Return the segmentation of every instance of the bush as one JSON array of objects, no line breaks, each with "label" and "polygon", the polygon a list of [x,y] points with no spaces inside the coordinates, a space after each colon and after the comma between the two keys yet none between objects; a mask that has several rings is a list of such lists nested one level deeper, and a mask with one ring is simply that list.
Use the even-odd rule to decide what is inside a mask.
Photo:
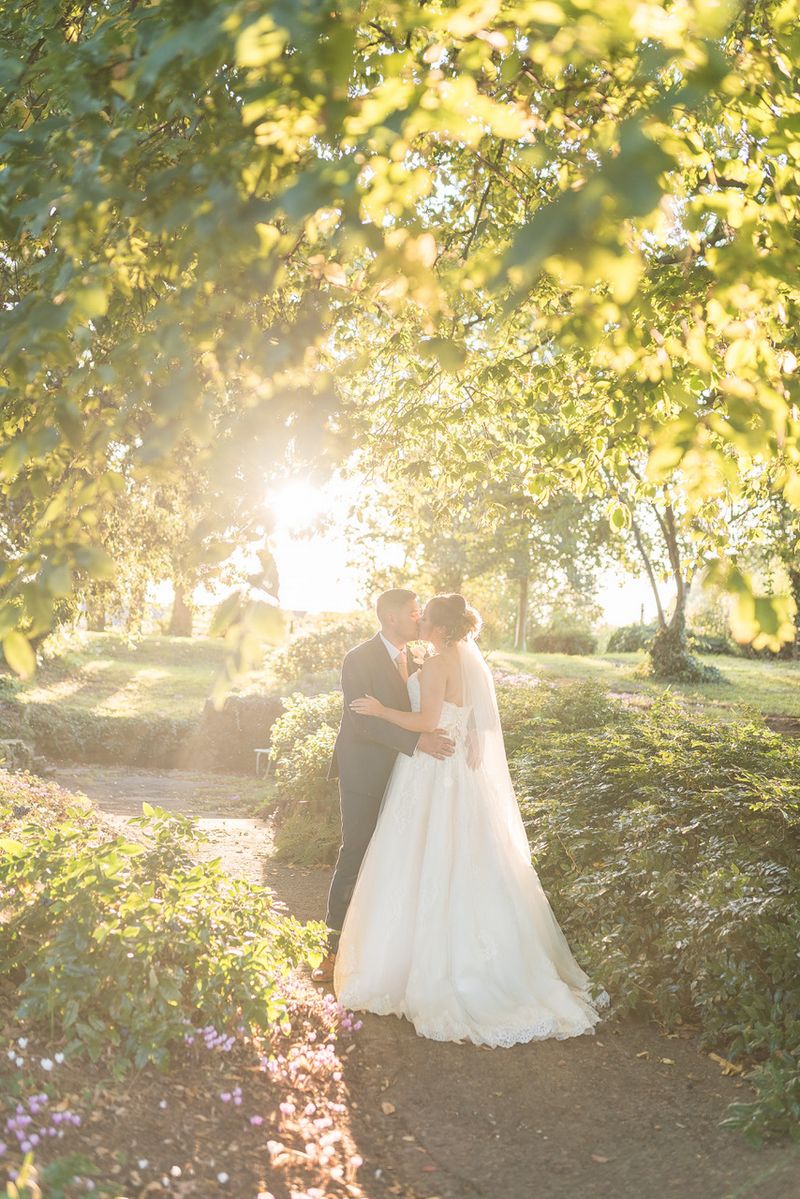
[{"label": "bush", "polygon": [[326,780],[342,710],[342,695],[337,691],[310,697],[297,693],[285,700],[285,712],[273,725],[270,743],[270,755],[274,770],[274,793],[278,809],[277,854],[281,859],[306,864],[324,864],[333,860],[341,838],[337,783]]},{"label": "bush", "polygon": [[610,635],[607,646],[607,652],[630,653],[648,649],[657,631],[657,626],[653,624],[641,624],[637,623],[615,629]]},{"label": "bush", "polygon": [[275,695],[228,696],[218,712],[208,700],[200,718],[173,717],[165,714],[114,716],[98,715],[88,710],[52,703],[0,704],[0,740],[12,736],[10,729],[15,727],[35,748],[36,752],[52,760],[147,767],[211,769],[250,773],[254,770],[254,750],[268,745],[271,725],[282,710],[282,700]]},{"label": "bush", "polygon": [[605,690],[596,682],[588,681],[568,686],[511,684],[500,682],[497,687],[498,704],[506,749],[509,759],[532,741],[549,736],[551,732],[562,733],[568,730],[598,728],[625,716],[624,709],[609,698]]},{"label": "bush", "polygon": [[[0,820],[5,828],[15,821],[14,836],[3,839],[0,861],[0,904],[4,912],[4,935],[0,949],[0,987],[15,986],[16,1017],[46,1031],[51,1039],[67,1038],[66,1051],[85,1049],[94,1061],[107,1050],[115,1078],[151,1063],[165,1070],[191,1025],[264,1029],[283,1015],[286,1007],[277,990],[282,979],[300,961],[316,962],[322,954],[322,926],[305,926],[273,910],[271,891],[224,875],[218,860],[196,865],[191,852],[200,836],[193,821],[147,805],[138,821],[145,844],[109,835],[85,806],[68,804],[65,815],[51,823],[39,819],[40,807],[51,817],[60,801],[57,789],[47,792],[41,806],[34,789],[16,779],[16,791],[6,786],[0,797]],[[12,813],[13,800],[32,811],[22,824]]]},{"label": "bush", "polygon": [[[729,1119],[756,1140],[765,1130],[800,1133],[800,981],[795,964],[800,925],[800,747],[745,719],[727,725],[685,714],[666,696],[644,713],[617,706],[612,719],[596,727],[557,729],[558,712],[547,736],[532,735],[511,763],[537,869],[569,938],[579,947],[587,968],[625,1010],[647,1001],[664,1020],[700,1019],[703,1042],[752,1067],[749,1078],[757,1089],[756,1101],[735,1106]],[[569,713],[571,696],[579,703],[583,688],[571,687],[543,699],[543,718],[551,701]]]},{"label": "bush", "polygon": [[67,707],[63,705],[30,703],[20,706],[22,730],[27,739],[32,740],[38,753],[52,759],[118,765],[122,764],[151,767],[172,767],[178,764],[183,746],[196,726],[197,720],[160,715],[116,716],[100,716],[88,710]]},{"label": "bush", "polygon": [[0,770],[0,836],[17,836],[29,817],[33,817],[41,828],[51,828],[66,818],[68,813],[77,809],[88,822],[94,809],[89,800],[73,795],[56,784],[29,773],[10,774]]},{"label": "bush", "polygon": [[323,619],[314,626],[303,630],[294,636],[285,650],[276,659],[275,669],[284,680],[295,680],[305,675],[334,670],[338,673],[345,655],[349,650],[375,634],[377,622],[375,617],[363,613],[345,618]]},{"label": "bush", "polygon": [[574,631],[572,632],[543,630],[535,632],[528,637],[528,650],[532,652],[576,655],[590,655],[597,651],[597,639],[589,632]]},{"label": "bush", "polygon": [[331,806],[319,815],[314,815],[304,808],[299,808],[291,812],[280,826],[276,836],[276,859],[298,865],[331,865],[335,863],[341,841],[341,823],[338,805]]},{"label": "bush", "polygon": [[530,652],[557,653],[572,655],[591,655],[597,651],[597,639],[589,629],[578,626],[556,625],[543,629],[534,629],[527,637],[527,647]]},{"label": "bush", "polygon": [[[272,726],[271,755],[275,771],[274,797],[278,805],[277,857],[300,864],[327,864],[334,861],[341,839],[341,829],[337,785],[326,778],[341,714],[342,694],[335,692],[310,698],[297,694],[286,701],[286,713]],[[507,753],[511,756],[533,739],[548,737],[551,731],[598,727],[614,720],[620,710],[597,683],[589,682],[570,688],[508,684],[500,684],[497,691]]]},{"label": "bush", "polygon": [[742,656],[742,648],[728,637],[722,635],[690,631],[687,634],[687,642],[689,650],[694,653],[737,656]]},{"label": "bush", "polygon": [[336,785],[326,780],[342,710],[341,692],[330,692],[310,697],[296,693],[286,699],[284,712],[273,725],[270,740],[270,756],[274,769],[275,791],[282,809],[286,811],[303,804],[318,812],[327,806],[336,793]]}]

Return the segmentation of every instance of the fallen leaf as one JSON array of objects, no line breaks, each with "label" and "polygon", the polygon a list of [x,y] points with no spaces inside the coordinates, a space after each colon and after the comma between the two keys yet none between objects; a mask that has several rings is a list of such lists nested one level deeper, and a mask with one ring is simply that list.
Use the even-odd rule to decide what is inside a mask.
[{"label": "fallen leaf", "polygon": [[743,1073],[744,1067],[728,1060],[715,1053],[712,1052],[708,1054],[709,1058],[721,1066],[723,1074],[727,1075]]},{"label": "fallen leaf", "polygon": [[610,1159],[606,1156],[601,1155],[597,1154],[592,1154],[590,1159],[596,1163],[607,1163]]}]

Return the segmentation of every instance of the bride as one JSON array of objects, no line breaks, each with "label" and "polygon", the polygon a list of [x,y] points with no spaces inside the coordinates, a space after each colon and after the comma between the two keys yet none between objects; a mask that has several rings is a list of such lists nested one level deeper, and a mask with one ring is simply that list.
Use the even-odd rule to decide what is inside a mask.
[{"label": "bride", "polygon": [[500,1047],[549,1037],[563,1039],[593,1031],[609,998],[605,991],[592,1000],[588,978],[573,957],[531,863],[527,838],[509,774],[492,676],[473,640],[481,620],[461,595],[441,595],[427,603],[418,631],[436,651],[408,681],[412,713],[389,709],[370,696],[354,700],[351,709],[413,731],[445,730],[457,745],[452,757],[440,760],[423,753],[399,754],[385,792],[378,822],[364,858],[344,923],[335,967],[334,984],[338,999],[346,1008],[407,1017],[422,1037]]}]

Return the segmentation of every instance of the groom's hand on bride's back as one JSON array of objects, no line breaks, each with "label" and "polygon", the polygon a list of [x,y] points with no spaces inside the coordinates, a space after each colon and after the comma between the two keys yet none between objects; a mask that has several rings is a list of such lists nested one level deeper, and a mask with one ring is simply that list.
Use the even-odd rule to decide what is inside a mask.
[{"label": "groom's hand on bride's back", "polygon": [[445,759],[454,753],[455,745],[453,740],[440,728],[431,732],[425,732],[421,734],[417,743],[417,749],[438,759]]}]

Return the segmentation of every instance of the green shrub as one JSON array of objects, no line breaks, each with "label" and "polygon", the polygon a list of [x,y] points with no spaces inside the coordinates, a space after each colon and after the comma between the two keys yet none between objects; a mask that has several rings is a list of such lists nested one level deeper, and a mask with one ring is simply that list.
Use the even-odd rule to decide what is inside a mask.
[{"label": "green shrub", "polygon": [[527,647],[530,652],[549,653],[557,653],[571,655],[591,655],[597,651],[597,639],[589,629],[577,627],[556,627],[534,630],[527,636]]},{"label": "green shrub", "polygon": [[270,756],[274,771],[274,795],[277,806],[278,826],[276,834],[276,853],[282,859],[304,864],[324,864],[333,860],[341,838],[337,783],[326,780],[342,710],[342,695],[337,691],[310,697],[296,693],[285,700],[285,711],[271,729]]},{"label": "green shrub", "polygon": [[742,648],[728,637],[721,635],[687,630],[687,644],[690,651],[694,653],[737,656],[742,656]]},{"label": "green shrub", "polygon": [[316,811],[324,809],[336,794],[336,785],[326,780],[342,710],[341,692],[330,692],[310,697],[296,693],[284,700],[284,712],[272,726],[270,741],[270,758],[274,769],[275,791],[280,807],[285,811],[301,805],[309,806]]},{"label": "green shrub", "polygon": [[275,669],[284,680],[294,680],[309,674],[315,675],[325,671],[339,671],[345,654],[352,648],[375,634],[377,625],[376,617],[365,614],[358,614],[347,618],[322,619],[317,624],[294,635],[288,646],[276,660]]},{"label": "green shrub", "polygon": [[501,681],[497,687],[498,704],[507,754],[510,758],[529,744],[531,740],[546,737],[553,731],[557,733],[569,730],[594,728],[608,724],[625,715],[620,705],[611,700],[604,689],[594,681],[586,681],[566,686],[543,684],[538,685],[505,683]]},{"label": "green shrub", "polygon": [[341,823],[338,805],[332,805],[317,816],[302,807],[289,813],[276,833],[276,859],[298,865],[332,865],[336,860],[341,840]]},{"label": "green shrub", "polygon": [[51,828],[66,818],[71,809],[80,813],[85,821],[90,820],[93,808],[89,800],[74,795],[52,782],[30,773],[8,773],[0,770],[0,836],[17,836],[19,831],[32,818],[41,828]]},{"label": "green shrub", "polygon": [[[0,905],[4,912],[4,934],[0,950],[0,988],[15,987],[16,1018],[45,1028],[52,1039],[67,1038],[66,1050],[85,1049],[93,1060],[109,1050],[111,1070],[117,1078],[148,1063],[167,1069],[173,1048],[182,1045],[187,1026],[212,1024],[221,1030],[238,1026],[266,1028],[286,1010],[278,990],[281,980],[298,962],[318,960],[322,947],[321,926],[304,926],[272,909],[272,893],[251,883],[226,877],[218,861],[196,865],[191,852],[200,835],[192,821],[143,804],[142,844],[111,836],[82,805],[67,806],[66,816],[50,825],[40,822],[35,797],[22,786],[16,797],[30,799],[31,815],[0,843]],[[7,788],[0,809],[5,828],[13,819]],[[56,797],[51,796],[44,808],[49,812]]]},{"label": "green shrub", "polygon": [[54,702],[0,705],[0,740],[13,736],[13,728],[35,746],[36,752],[52,760],[159,768],[200,768],[250,773],[254,770],[254,750],[267,745],[272,723],[282,710],[282,700],[275,695],[256,694],[227,696],[224,705],[218,712],[209,699],[198,717],[175,717],[165,713],[110,716]]},{"label": "green shrub", "polygon": [[658,628],[655,624],[644,624],[636,623],[614,629],[609,638],[607,646],[607,652],[631,653],[648,649]]},{"label": "green shrub", "polygon": [[105,764],[156,767],[171,767],[177,765],[182,747],[197,724],[196,720],[163,715],[103,716],[84,709],[70,708],[60,704],[31,703],[19,706],[25,738],[33,741],[37,752],[51,759]]},{"label": "green shrub", "polygon": [[[753,1067],[750,1079],[759,1091],[755,1103],[738,1105],[730,1119],[756,1139],[764,1129],[800,1133],[800,983],[796,958],[800,929],[800,747],[746,719],[724,724],[685,714],[666,696],[645,713],[618,707],[613,719],[597,727],[551,729],[546,736],[533,735],[511,763],[536,866],[565,930],[598,982],[607,988],[621,1011],[647,1001],[668,1021],[680,1015],[700,1021],[704,1042]],[[544,701],[568,706],[568,691],[580,699],[580,688],[566,688]]]}]

